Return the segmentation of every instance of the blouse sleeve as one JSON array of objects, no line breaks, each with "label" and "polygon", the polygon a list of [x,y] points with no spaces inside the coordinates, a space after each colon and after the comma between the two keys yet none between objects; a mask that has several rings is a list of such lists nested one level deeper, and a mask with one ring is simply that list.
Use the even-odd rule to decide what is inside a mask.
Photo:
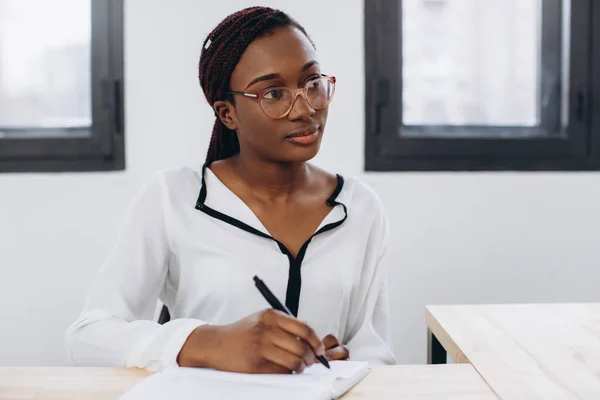
[{"label": "blouse sleeve", "polygon": [[156,370],[177,365],[177,356],[190,333],[205,322],[195,319],[176,319],[161,325],[152,320],[158,299],[167,275],[169,259],[171,255],[163,205],[164,181],[158,177],[149,182],[138,194],[127,212],[120,234],[109,256],[96,276],[88,293],[86,303],[79,317],[66,331],[65,342],[68,357],[72,364],[79,366],[101,366],[134,367]]}]

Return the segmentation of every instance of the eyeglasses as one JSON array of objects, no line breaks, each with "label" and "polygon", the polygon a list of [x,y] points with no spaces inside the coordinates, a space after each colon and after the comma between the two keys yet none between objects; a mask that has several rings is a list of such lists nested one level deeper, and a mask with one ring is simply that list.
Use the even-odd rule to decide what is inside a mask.
[{"label": "eyeglasses", "polygon": [[233,91],[227,93],[235,94],[257,99],[263,112],[269,117],[273,119],[278,119],[285,118],[291,111],[298,95],[301,95],[314,110],[321,110],[328,106],[333,98],[335,90],[336,77],[323,76],[308,81],[304,87],[294,90],[284,87],[267,88],[257,93],[249,93]]}]

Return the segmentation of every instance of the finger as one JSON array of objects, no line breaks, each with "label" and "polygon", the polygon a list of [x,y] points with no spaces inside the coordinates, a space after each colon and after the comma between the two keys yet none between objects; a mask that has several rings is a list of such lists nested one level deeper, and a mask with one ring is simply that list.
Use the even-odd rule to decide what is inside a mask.
[{"label": "finger", "polygon": [[274,345],[264,345],[262,352],[262,358],[284,368],[288,372],[295,372],[299,373],[303,371],[306,367],[306,366],[302,358],[297,356]]},{"label": "finger", "polygon": [[323,342],[325,349],[331,349],[341,345],[339,341],[334,335],[330,334],[323,338]]},{"label": "finger", "polygon": [[275,327],[268,332],[265,337],[267,341],[284,350],[295,355],[296,356],[305,359],[305,363],[311,364],[315,362],[314,355],[306,358],[306,353],[313,354],[312,349],[305,343],[281,328]]},{"label": "finger", "polygon": [[289,374],[290,372],[288,369],[272,362],[267,360],[263,360],[263,361],[258,367],[256,371],[253,371],[253,373],[262,374]]},{"label": "finger", "polygon": [[325,348],[321,340],[319,339],[314,330],[304,323],[294,318],[282,313],[280,313],[276,319],[276,322],[279,327],[293,335],[302,339],[307,342],[318,356],[325,354]]},{"label": "finger", "polygon": [[316,357],[312,349],[308,346],[306,346],[306,350],[302,357],[306,366],[311,366],[317,362]]},{"label": "finger", "polygon": [[341,360],[348,360],[350,355],[348,350],[346,346],[341,345],[331,349],[330,349],[326,351],[326,356],[328,361]]}]

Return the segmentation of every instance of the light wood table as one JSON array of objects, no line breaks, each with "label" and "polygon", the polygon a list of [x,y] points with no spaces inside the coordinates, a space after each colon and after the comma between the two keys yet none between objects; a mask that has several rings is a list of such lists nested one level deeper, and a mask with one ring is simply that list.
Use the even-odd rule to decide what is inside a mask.
[{"label": "light wood table", "polygon": [[32,399],[39,400],[101,400],[116,399],[145,377],[151,375],[148,371],[137,369],[110,368],[40,367],[0,367],[0,400],[28,400]]},{"label": "light wood table", "polygon": [[[454,362],[471,364],[501,399],[509,400],[536,399],[550,400],[555,399],[567,400],[600,399],[600,304],[525,304],[505,305],[427,306],[426,317],[428,328],[432,335],[431,352],[435,352],[435,342],[439,342]],[[431,358],[439,360],[439,355]]]},{"label": "light wood table", "polygon": [[[132,370],[112,368],[0,368],[0,400],[114,400],[151,373],[141,370]],[[498,400],[495,395],[469,364],[430,366],[426,365],[377,367],[355,387],[344,396],[344,400],[363,399],[372,399],[383,400],[388,399],[437,400]]]}]

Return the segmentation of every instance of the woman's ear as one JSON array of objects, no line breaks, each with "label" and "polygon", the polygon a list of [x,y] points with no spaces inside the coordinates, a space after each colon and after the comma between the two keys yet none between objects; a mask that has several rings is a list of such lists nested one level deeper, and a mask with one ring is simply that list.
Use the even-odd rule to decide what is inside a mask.
[{"label": "woman's ear", "polygon": [[216,115],[228,129],[235,131],[238,127],[237,124],[237,120],[235,114],[235,110],[232,104],[227,101],[219,100],[212,105]]}]

